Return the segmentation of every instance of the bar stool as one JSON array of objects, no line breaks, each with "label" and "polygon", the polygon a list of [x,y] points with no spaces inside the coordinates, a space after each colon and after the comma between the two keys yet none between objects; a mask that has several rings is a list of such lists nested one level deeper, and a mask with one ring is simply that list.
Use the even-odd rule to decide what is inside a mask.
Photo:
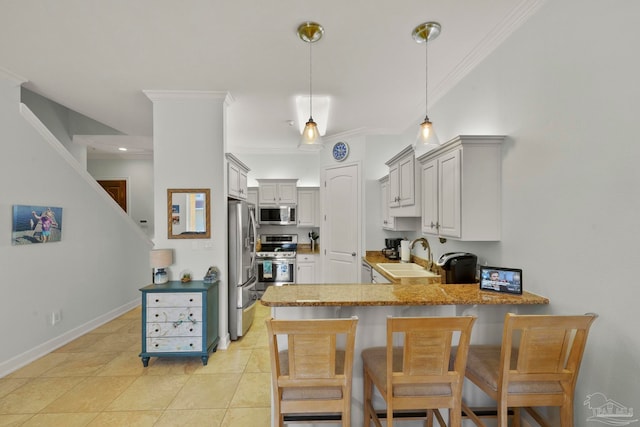
[{"label": "bar stool", "polygon": [[[265,320],[269,336],[274,409],[274,417],[278,426],[282,426],[287,422],[305,422],[328,421],[341,422],[343,427],[351,427],[351,407],[352,373],[357,316],[348,319],[277,320],[270,318]],[[286,336],[288,348],[281,349],[278,344],[278,335]],[[336,343],[343,336],[345,349],[336,349]]]},{"label": "bar stool", "polygon": [[[514,408],[514,426],[520,426],[520,408],[524,408],[539,425],[547,427],[551,425],[532,407],[537,406],[560,406],[560,419],[562,427],[573,427],[573,404],[575,387],[589,329],[597,314],[570,316],[544,315],[517,315],[509,313],[505,317],[502,342],[501,346],[471,345],[468,353],[466,377],[497,402],[498,427],[508,426],[508,408]],[[479,426],[485,426],[463,402],[463,411]]]},{"label": "bar stool", "polygon": [[[408,415],[407,411],[420,412],[420,415],[411,413],[411,418],[422,418],[431,427],[434,413],[442,427],[446,426],[438,408],[449,408],[449,425],[454,426],[461,426],[461,395],[470,336],[475,317],[471,316],[460,317],[435,317],[387,318],[387,346],[368,348],[362,351],[364,370],[364,425],[369,426],[372,420],[377,427],[381,426],[378,414],[372,403],[373,389],[377,388],[386,403],[386,419],[388,427],[392,427],[395,417]],[[399,335],[403,346],[394,346],[394,334]],[[450,361],[453,345],[457,345],[457,352],[450,367]]]}]

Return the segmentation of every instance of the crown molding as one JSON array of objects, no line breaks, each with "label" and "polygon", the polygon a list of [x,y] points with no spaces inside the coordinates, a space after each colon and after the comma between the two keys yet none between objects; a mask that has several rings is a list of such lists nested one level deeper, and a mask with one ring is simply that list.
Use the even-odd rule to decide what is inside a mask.
[{"label": "crown molding", "polygon": [[142,92],[153,102],[165,100],[223,100],[226,105],[232,104],[235,100],[229,92],[219,91],[206,91],[184,90],[143,90]]},{"label": "crown molding", "polygon": [[[485,59],[499,46],[516,30],[534,14],[548,0],[522,0],[519,4],[514,7],[508,15],[501,21],[473,48],[469,52],[448,75],[435,86],[429,93],[429,108],[453,88],[478,65]],[[407,128],[413,125],[409,124]]]}]

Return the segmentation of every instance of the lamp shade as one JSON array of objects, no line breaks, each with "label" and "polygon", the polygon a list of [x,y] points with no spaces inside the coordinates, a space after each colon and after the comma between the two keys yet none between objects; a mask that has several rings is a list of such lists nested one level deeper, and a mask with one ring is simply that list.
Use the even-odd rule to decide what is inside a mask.
[{"label": "lamp shade", "polygon": [[150,266],[153,268],[165,268],[169,266],[173,263],[173,249],[155,249],[150,252]]},{"label": "lamp shade", "polygon": [[426,117],[424,121],[420,125],[418,133],[415,144],[415,147],[423,146],[431,148],[439,146],[439,140],[436,134],[431,121]]},{"label": "lamp shade", "polygon": [[302,138],[298,148],[305,149],[323,149],[323,143],[321,138],[316,124],[310,116],[308,123],[307,122],[302,134]]}]

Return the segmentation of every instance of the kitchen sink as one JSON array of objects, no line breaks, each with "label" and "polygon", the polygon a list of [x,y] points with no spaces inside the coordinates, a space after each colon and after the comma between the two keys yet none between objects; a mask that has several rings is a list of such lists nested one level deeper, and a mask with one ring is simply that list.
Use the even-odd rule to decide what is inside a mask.
[{"label": "kitchen sink", "polygon": [[394,278],[411,277],[437,277],[438,275],[425,269],[424,267],[418,264],[414,263],[380,263],[376,265],[382,270]]}]

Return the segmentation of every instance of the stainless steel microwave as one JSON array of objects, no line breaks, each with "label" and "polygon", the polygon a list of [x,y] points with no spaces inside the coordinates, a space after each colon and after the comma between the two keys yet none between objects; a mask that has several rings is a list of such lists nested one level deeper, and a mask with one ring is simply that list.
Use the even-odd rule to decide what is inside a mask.
[{"label": "stainless steel microwave", "polygon": [[259,208],[259,215],[258,222],[261,224],[286,225],[296,225],[296,206],[279,206],[267,207],[263,206]]}]

